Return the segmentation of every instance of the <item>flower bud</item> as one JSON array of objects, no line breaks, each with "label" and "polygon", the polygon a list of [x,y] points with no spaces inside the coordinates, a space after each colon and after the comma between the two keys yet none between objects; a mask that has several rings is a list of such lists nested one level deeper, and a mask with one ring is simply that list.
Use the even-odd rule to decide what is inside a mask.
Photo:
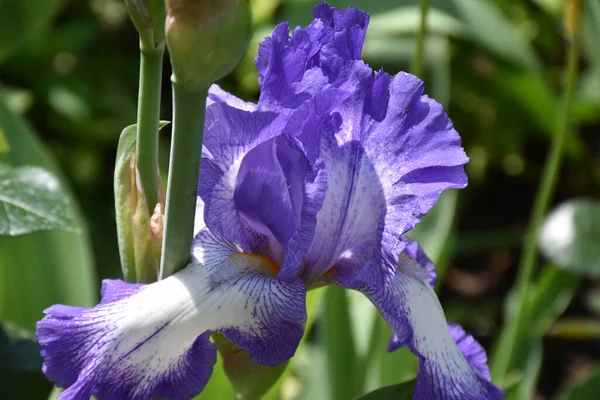
[{"label": "flower bud", "polygon": [[193,91],[205,91],[210,84],[228,74],[238,62],[247,49],[251,35],[251,18],[250,7],[247,0],[167,0],[166,36],[173,72],[173,81]]},{"label": "flower bud", "polygon": [[153,215],[150,215],[146,197],[139,181],[139,176],[136,166],[136,157],[135,150],[137,125],[131,125],[123,130],[119,142],[115,166],[114,185],[116,218],[119,247],[123,275],[126,281],[135,282],[151,283],[157,280],[161,253],[164,200],[164,190],[159,179],[158,196],[160,203],[155,206]]},{"label": "flower bud", "polygon": [[165,9],[164,0],[124,0],[131,19],[139,33],[142,50],[154,50],[164,46],[165,36]]},{"label": "flower bud", "polygon": [[228,340],[221,334],[217,333],[213,333],[212,338],[217,347],[222,358],[224,370],[234,389],[238,399],[259,399],[267,392],[280,377],[289,363],[289,360],[276,366],[270,366],[255,363],[249,353]]}]

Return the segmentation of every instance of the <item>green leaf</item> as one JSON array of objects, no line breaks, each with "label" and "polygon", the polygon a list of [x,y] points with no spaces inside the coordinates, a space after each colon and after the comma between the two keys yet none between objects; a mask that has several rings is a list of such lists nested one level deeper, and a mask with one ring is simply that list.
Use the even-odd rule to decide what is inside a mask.
[{"label": "green leaf", "polygon": [[289,360],[277,365],[273,366],[259,364],[254,362],[249,352],[241,349],[236,345],[228,340],[220,333],[213,333],[212,338],[218,349],[222,359],[225,372],[235,390],[238,399],[243,400],[256,400],[261,399],[263,394],[269,390],[280,377],[287,367]]},{"label": "green leaf", "polygon": [[[511,307],[524,307],[528,316],[527,323],[518,326],[517,341],[511,344],[516,349],[514,358],[510,367],[512,371],[519,373],[524,378],[518,381],[507,394],[507,400],[530,398],[534,393],[542,364],[542,338],[557,318],[566,310],[576,293],[581,279],[573,273],[561,270],[551,265],[546,265],[542,270],[540,276],[536,281],[532,291],[525,304],[510,304],[515,302],[510,299],[507,301]],[[492,365],[504,352],[508,351],[507,331],[503,331],[494,352],[492,359]]]},{"label": "green leaf", "polygon": [[213,367],[213,372],[207,384],[199,395],[197,395],[193,400],[199,400],[228,399],[235,399],[235,392],[225,373],[223,366],[223,360],[218,351],[216,364]]},{"label": "green leaf", "polygon": [[[308,291],[306,300],[307,320],[305,328],[305,333],[300,343],[299,348],[297,353],[301,353],[306,345],[308,334],[311,330],[319,314],[319,308],[326,289],[327,288],[323,287]],[[282,397],[281,393],[283,384],[289,376],[297,363],[298,357],[296,356],[291,359],[290,364],[276,384],[271,389],[263,398],[265,400],[280,400]]]},{"label": "green leaf", "polygon": [[14,168],[0,164],[0,235],[16,236],[44,230],[62,230],[73,231],[77,230],[69,199],[57,178],[40,167],[22,167]]},{"label": "green leaf", "polygon": [[539,246],[543,255],[551,260],[558,266],[566,270],[596,277],[600,277],[600,237],[600,202],[592,200],[581,199],[567,201],[554,209],[545,220],[540,233]]},{"label": "green leaf", "polygon": [[41,347],[35,340],[34,336],[30,333],[12,324],[0,323],[0,382],[3,398],[43,398],[47,393],[51,385],[42,373],[42,358],[40,354]]},{"label": "green leaf", "polygon": [[575,400],[594,399],[598,398],[598,393],[600,393],[600,367],[597,367],[591,372],[581,381],[576,386],[563,390],[558,397],[559,400]]},{"label": "green leaf", "polygon": [[97,289],[94,282],[91,249],[85,226],[76,202],[62,177],[56,162],[21,118],[14,113],[6,106],[0,92],[0,129],[9,145],[10,151],[0,154],[0,163],[16,168],[27,166],[41,167],[60,179],[61,184],[70,200],[71,210],[76,228],[79,233],[68,231],[40,231],[27,235],[13,237],[5,236],[0,239],[0,319],[11,322],[31,332],[35,330],[35,322],[43,317],[42,310],[55,303],[89,306],[95,303]]},{"label": "green leaf", "polygon": [[412,400],[416,382],[415,380],[411,380],[400,384],[389,386],[384,387],[369,393],[360,397],[356,398],[356,400]]},{"label": "green leaf", "polygon": [[515,65],[526,69],[536,71],[540,70],[540,62],[529,43],[522,38],[514,26],[490,0],[451,0],[456,8],[461,20],[463,21],[469,31],[470,38],[492,52]]},{"label": "green leaf", "polygon": [[[374,15],[369,22],[368,34],[370,39],[385,36],[415,34],[420,30],[420,8],[415,4],[414,6],[400,7]],[[443,11],[436,8],[432,8],[428,11],[427,18],[427,30],[428,34],[447,35],[458,37],[463,36],[466,31],[464,24],[453,16]]]},{"label": "green leaf", "polygon": [[60,0],[21,0],[17,1],[0,1],[0,62],[1,62],[30,41],[37,38],[49,24],[57,14],[63,2]]},{"label": "green leaf", "polygon": [[539,277],[536,282],[534,295],[531,299],[531,315],[529,329],[537,338],[541,338],[550,328],[554,321],[564,313],[574,297],[579,287],[581,280],[579,276],[570,272],[562,270],[550,265],[546,265],[543,269]]}]

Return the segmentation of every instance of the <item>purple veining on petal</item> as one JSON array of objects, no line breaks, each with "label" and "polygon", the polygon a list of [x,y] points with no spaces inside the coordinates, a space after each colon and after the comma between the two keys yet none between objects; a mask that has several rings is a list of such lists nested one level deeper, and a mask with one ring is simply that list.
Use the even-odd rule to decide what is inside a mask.
[{"label": "purple veining on petal", "polygon": [[[307,158],[308,141],[298,140],[308,130],[305,120],[311,121],[312,127],[319,129],[327,122],[331,110],[349,95],[345,92],[335,90],[325,92],[309,101],[307,106],[302,109],[302,116],[294,114],[289,117],[268,112],[247,112],[233,108],[223,103],[216,103],[207,108],[207,121],[205,137],[205,149],[202,161],[198,192],[204,203],[204,221],[212,232],[241,245],[245,251],[256,252],[270,257],[281,266],[281,279],[290,280],[295,278],[303,258],[310,244],[316,223],[316,215],[323,203],[326,187],[326,174],[322,162],[315,157]],[[300,119],[304,122],[292,122]]]},{"label": "purple veining on petal", "polygon": [[223,102],[230,106],[241,110],[248,111],[256,111],[257,105],[253,103],[244,101],[235,96],[230,93],[225,91],[217,84],[212,84],[209,89],[207,100],[207,107],[216,102]]},{"label": "purple veining on petal", "polygon": [[414,398],[421,400],[501,400],[505,395],[474,367],[455,342],[449,331],[442,309],[432,287],[428,281],[429,275],[428,271],[406,255],[401,261],[394,278],[383,289],[366,285],[360,290],[370,299],[393,329],[395,334],[395,346],[407,346],[420,359]]},{"label": "purple veining on petal", "polygon": [[480,375],[487,379],[489,381],[491,381],[491,377],[489,368],[487,365],[487,356],[483,347],[459,325],[454,323],[448,323],[449,330],[452,337],[465,357],[473,367],[479,371]]},{"label": "purple veining on petal", "polygon": [[237,173],[245,155],[257,145],[276,136],[279,132],[277,114],[269,112],[248,112],[231,107],[224,103],[215,103],[207,107],[206,116],[204,146],[207,152],[203,152],[198,192],[205,204],[204,211],[205,222],[207,227],[220,236],[249,248],[245,231],[239,214],[235,207],[234,192]]},{"label": "purple veining on petal", "polygon": [[[439,104],[422,95],[423,83],[412,75],[401,73],[393,77],[381,72],[363,81],[361,86],[336,109],[342,121],[334,139],[323,136],[321,143],[321,152],[329,178],[325,203],[319,215],[315,236],[323,239],[315,240],[307,255],[309,274],[313,280],[333,266],[337,279],[347,286],[356,286],[364,282],[374,285],[383,285],[394,275],[395,263],[383,262],[386,254],[394,256],[404,249],[406,241],[400,239],[400,235],[413,228],[436,201],[444,189],[465,187],[466,181],[463,166],[468,160],[460,144],[460,138]],[[336,249],[324,256],[324,248]]]},{"label": "purple veining on petal", "polygon": [[86,399],[93,395],[101,399],[119,398],[146,400],[153,398],[188,399],[200,393],[211,375],[216,356],[215,346],[208,340],[212,331],[219,331],[251,354],[255,361],[274,366],[289,359],[295,352],[303,333],[306,316],[305,303],[306,287],[300,279],[284,282],[276,278],[272,261],[256,255],[241,253],[239,247],[202,229],[195,239],[191,264],[173,276],[149,285],[130,284],[116,281],[105,281],[103,288],[105,301],[92,308],[57,305],[46,309],[46,317],[37,323],[37,338],[42,347],[45,374],[59,386],[67,387],[60,399]]},{"label": "purple veining on petal", "polygon": [[121,300],[134,294],[140,290],[146,285],[139,283],[127,283],[121,280],[104,279],[102,282],[101,293],[101,304],[103,304]]},{"label": "purple veining on petal", "polygon": [[[332,28],[334,33],[325,44],[325,47],[334,47],[336,54],[346,59],[360,60],[360,58],[370,16],[363,11],[353,8],[348,8],[343,11],[332,7],[328,4],[324,2],[313,7],[313,12],[316,19],[320,20],[325,26]],[[328,51],[332,54],[334,51]]]},{"label": "purple veining on petal", "polygon": [[341,87],[352,91],[358,82],[370,74],[370,69],[359,59],[369,18],[368,14],[352,8],[340,11],[324,3],[315,7],[314,11],[317,18],[306,28],[296,27],[290,36],[288,23],[283,23],[277,26],[272,36],[266,39],[260,44],[256,64],[259,74],[259,84],[261,95],[258,105],[259,109],[283,111],[287,109],[295,109],[311,97],[330,87]]},{"label": "purple veining on petal", "polygon": [[407,243],[404,249],[404,253],[409,257],[417,262],[417,264],[424,268],[428,273],[428,282],[433,286],[437,281],[436,267],[433,262],[429,259],[421,247],[416,241],[406,238],[401,239]]},{"label": "purple veining on petal", "polygon": [[[160,337],[170,322],[164,320],[143,329],[147,333],[140,337],[134,328],[127,332],[120,326],[126,318],[127,299],[140,291],[127,286],[140,286],[105,280],[103,288],[106,293],[119,287],[124,291],[110,294],[110,302],[104,302],[93,308],[72,307],[60,305],[53,306],[45,310],[46,317],[37,324],[37,338],[42,347],[43,371],[55,384],[68,389],[59,395],[59,400],[76,399],[88,399],[93,395],[100,399],[123,398],[138,400],[162,397],[177,399],[187,399],[200,392],[210,377],[216,357],[216,349],[209,341],[210,332],[199,336],[187,350],[167,361],[157,371],[156,366],[161,366],[161,359],[155,360],[156,353],[148,352],[147,348],[159,348],[157,342],[164,341],[166,337]],[[146,358],[137,363],[133,361],[139,354],[146,354]],[[132,337],[139,337],[139,342],[131,342]]]},{"label": "purple veining on petal", "polygon": [[276,273],[264,265],[273,262],[257,255],[238,253],[233,245],[205,230],[195,238],[193,246],[191,268],[207,268],[211,278],[211,294],[220,298],[219,309],[223,306],[223,312],[241,316],[227,324],[223,324],[214,330],[224,334],[226,338],[250,353],[254,361],[268,365],[277,365],[287,360],[293,356],[302,337],[306,320],[306,287],[299,278],[286,282],[269,275]]}]

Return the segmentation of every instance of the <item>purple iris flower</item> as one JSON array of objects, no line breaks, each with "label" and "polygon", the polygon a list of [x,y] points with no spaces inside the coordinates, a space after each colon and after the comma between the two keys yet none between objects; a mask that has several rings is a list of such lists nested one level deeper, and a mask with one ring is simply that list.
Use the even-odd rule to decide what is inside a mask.
[{"label": "purple iris flower", "polygon": [[290,36],[288,24],[282,24],[261,44],[256,61],[262,93],[257,104],[244,102],[213,85],[209,93],[195,226],[196,234],[189,266],[173,276],[147,286],[108,279],[103,282],[101,303],[91,309],[58,305],[45,309],[46,317],[37,324],[37,337],[42,347],[45,374],[58,385],[67,388],[60,399],[148,399],[153,398],[188,399],[202,391],[211,374],[217,351],[209,339],[211,332],[220,332],[262,364],[277,365],[293,356],[304,331],[306,290],[332,283],[366,294],[395,331],[389,349],[407,345],[420,359],[414,398],[424,400],[502,399],[503,393],[491,384],[483,348],[457,325],[448,325],[432,286],[436,270],[417,243],[403,237],[435,203],[443,189],[466,187],[467,179],[462,166],[469,160],[460,145],[460,138],[440,105],[423,94],[423,82],[408,73],[389,75],[382,71],[374,72],[359,59],[369,17],[357,9],[337,10],[324,3],[314,8],[316,19],[306,28],[296,28]]}]

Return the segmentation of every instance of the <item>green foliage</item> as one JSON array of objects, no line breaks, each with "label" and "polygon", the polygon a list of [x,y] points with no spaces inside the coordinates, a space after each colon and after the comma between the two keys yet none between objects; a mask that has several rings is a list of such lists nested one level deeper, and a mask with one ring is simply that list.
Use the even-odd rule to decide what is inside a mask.
[{"label": "green foliage", "polygon": [[592,399],[597,398],[600,391],[600,368],[596,368],[588,374],[584,379],[575,386],[563,391],[558,398],[560,400],[575,400]]},{"label": "green foliage", "polygon": [[231,383],[238,399],[243,400],[259,400],[270,389],[281,376],[289,364],[289,360],[275,366],[262,365],[254,362],[250,353],[241,349],[236,345],[228,340],[222,335],[218,333],[213,333],[212,338],[218,349],[223,362],[223,368],[227,377]]},{"label": "green foliage", "polygon": [[[0,383],[5,388],[4,395],[13,398],[43,398],[51,386],[41,373],[40,366],[42,361],[39,352],[39,346],[33,340],[34,323],[42,317],[42,310],[55,303],[90,305],[94,302],[96,290],[94,286],[91,252],[84,225],[74,199],[63,182],[59,182],[59,170],[51,156],[21,119],[6,106],[0,95],[0,129],[3,133],[8,151],[0,153],[0,163],[11,166],[3,171],[13,174],[21,184],[29,184],[28,190],[37,189],[36,211],[42,210],[41,218],[48,211],[56,223],[59,216],[69,215],[65,224],[74,231],[45,230],[15,237],[1,236],[0,241],[0,320],[18,334],[8,344],[0,360],[9,361],[10,371],[0,370]],[[42,191],[49,183],[54,192]],[[2,196],[7,197],[12,192],[2,189]],[[40,203],[38,198],[47,198],[47,203]],[[48,228],[65,226],[45,224]],[[26,223],[21,229],[31,231]],[[43,185],[39,181],[40,177],[44,179]],[[12,187],[16,188],[17,184],[13,182]]]},{"label": "green foliage", "polygon": [[0,2],[0,14],[2,18],[0,25],[0,63],[17,50],[39,36],[60,10],[61,0],[48,0],[44,1],[34,0],[22,0],[17,2]]},{"label": "green foliage", "polygon": [[[54,192],[45,205],[36,199],[37,210],[47,210],[52,219],[65,219],[65,224],[73,228],[73,232],[59,231],[38,231],[32,234],[15,237],[1,237],[0,243],[0,319],[17,325],[33,332],[34,323],[42,317],[42,310],[54,303],[64,303],[84,305],[91,305],[95,297],[94,290],[91,254],[85,228],[74,200],[70,196],[70,192]],[[42,173],[46,182],[65,187],[45,172],[40,172],[41,167],[57,175],[58,169],[54,161],[20,118],[10,110],[0,100],[0,126],[10,147],[9,152],[0,154],[0,163],[12,166],[14,175],[28,178],[30,183],[35,183]],[[46,229],[64,225],[45,223]],[[22,224],[22,231],[31,231],[26,224]],[[2,196],[7,197],[11,192],[3,189]],[[56,199],[59,195],[64,198],[57,202],[49,201]]]},{"label": "green foliage", "polygon": [[355,400],[409,400],[413,398],[413,394],[416,382],[414,380],[395,385],[383,387],[358,398]]},{"label": "green foliage", "polygon": [[[544,157],[556,129],[557,103],[564,89],[565,43],[561,28],[564,1],[430,0],[424,61],[426,93],[444,104],[471,160],[468,166],[469,186],[465,191],[445,193],[434,209],[412,233],[438,265],[443,305],[448,318],[465,325],[495,356],[507,350],[498,340],[504,317],[522,307],[526,317],[511,345],[518,349],[504,381],[508,399],[530,399],[541,389],[545,398],[554,398],[573,366],[563,361],[584,357],[596,364],[598,360],[586,339],[593,337],[597,310],[583,303],[597,282],[597,244],[587,239],[579,242],[580,228],[563,247],[553,247],[547,264],[536,262],[529,291],[523,304],[509,296],[503,309],[504,299],[513,282],[522,234],[542,171]],[[0,162],[15,170],[28,166],[42,169],[57,179],[69,198],[75,232],[54,230],[0,239],[0,318],[31,333],[42,309],[55,302],[90,305],[94,300],[100,278],[120,276],[114,213],[112,169],[120,130],[135,121],[138,65],[138,39],[122,0],[84,1],[26,0],[0,2],[0,74],[3,86],[0,107]],[[321,311],[313,294],[324,296],[325,289],[309,292],[309,322],[300,349],[264,399],[317,399],[328,400],[347,392],[348,398],[389,385],[366,396],[375,399],[390,393],[393,399],[400,397],[394,386],[415,376],[417,360],[406,348],[388,354],[385,348],[392,332],[370,303],[359,293],[328,292]],[[599,158],[596,133],[600,125],[600,2],[586,0],[582,31],[582,51],[578,65],[581,78],[575,88],[572,114],[564,148],[565,162],[558,177],[557,198],[600,197]],[[415,40],[419,25],[418,0],[330,0],[335,7],[359,7],[372,14],[363,56],[372,68],[394,72],[407,69],[413,57]],[[309,23],[316,0],[250,0],[255,25],[250,49],[233,73],[219,83],[227,90],[245,99],[256,99],[258,90],[254,60],[258,44],[278,22],[289,21],[291,26]],[[4,374],[3,387],[31,388],[10,398],[44,398],[51,385],[38,373]],[[233,398],[234,390],[226,377],[220,356],[212,377],[199,399]],[[559,391],[560,400],[596,398],[598,371],[573,388]],[[162,117],[170,115],[167,67],[164,63]],[[589,227],[588,234],[596,233],[592,210],[587,217],[571,218],[575,226]],[[43,137],[43,146],[18,114],[23,114]],[[166,166],[168,147],[161,137],[160,164]],[[580,341],[576,349],[564,343],[573,340]],[[92,259],[89,235],[95,248]]]},{"label": "green foliage", "polygon": [[44,230],[76,230],[75,221],[70,209],[69,199],[61,187],[60,183],[56,177],[39,167],[27,167],[13,168],[0,164],[0,235],[16,236]]}]

